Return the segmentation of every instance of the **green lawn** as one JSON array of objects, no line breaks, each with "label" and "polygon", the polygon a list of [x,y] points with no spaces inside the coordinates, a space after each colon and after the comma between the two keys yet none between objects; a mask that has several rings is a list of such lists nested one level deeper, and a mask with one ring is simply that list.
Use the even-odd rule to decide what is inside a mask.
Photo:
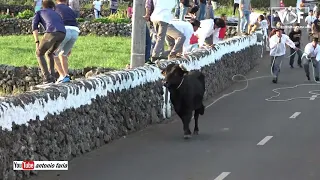
[{"label": "green lawn", "polygon": [[[110,67],[120,69],[124,68],[130,61],[131,41],[131,37],[109,37],[87,36],[80,36],[75,45],[69,58],[70,68],[77,69],[85,67],[95,66],[100,67]],[[31,36],[0,36],[0,64],[6,64],[16,66],[38,66],[37,61],[35,55],[35,45],[33,37]]]}]

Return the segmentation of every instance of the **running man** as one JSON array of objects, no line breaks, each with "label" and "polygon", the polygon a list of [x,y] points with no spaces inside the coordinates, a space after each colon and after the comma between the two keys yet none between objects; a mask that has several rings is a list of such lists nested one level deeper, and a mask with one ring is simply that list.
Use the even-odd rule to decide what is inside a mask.
[{"label": "running man", "polygon": [[269,42],[270,48],[270,53],[272,64],[272,72],[274,77],[272,81],[273,83],[277,83],[281,65],[283,59],[284,59],[286,52],[286,45],[287,45],[296,50],[298,50],[294,43],[286,34],[282,34],[282,30],[278,29],[275,29],[275,34],[272,36],[271,37]]},{"label": "running man", "polygon": [[319,69],[320,51],[320,47],[318,44],[318,38],[313,38],[312,42],[308,43],[305,47],[305,55],[307,55],[307,58],[304,58],[303,62],[306,75],[309,81],[310,79],[310,74],[309,67],[309,63],[312,62],[314,68],[314,72],[315,80],[318,81],[319,81]]}]

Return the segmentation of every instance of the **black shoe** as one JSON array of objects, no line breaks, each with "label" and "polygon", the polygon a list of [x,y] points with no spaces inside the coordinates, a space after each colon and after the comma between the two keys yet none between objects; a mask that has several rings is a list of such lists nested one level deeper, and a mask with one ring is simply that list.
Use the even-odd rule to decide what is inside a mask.
[{"label": "black shoe", "polygon": [[315,80],[318,81],[319,81],[319,77],[315,77]]},{"label": "black shoe", "polygon": [[293,69],[295,67],[292,65],[290,65],[291,69]]},{"label": "black shoe", "polygon": [[310,76],[308,75],[307,74],[307,79],[310,80]]},{"label": "black shoe", "polygon": [[301,68],[303,68],[303,66],[301,64],[297,65]]},{"label": "black shoe", "polygon": [[278,78],[276,77],[271,81],[276,84],[278,80]]}]

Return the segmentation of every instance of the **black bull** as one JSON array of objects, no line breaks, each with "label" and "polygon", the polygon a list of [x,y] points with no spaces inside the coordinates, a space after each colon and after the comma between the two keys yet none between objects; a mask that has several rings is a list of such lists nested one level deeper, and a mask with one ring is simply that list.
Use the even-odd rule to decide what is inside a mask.
[{"label": "black bull", "polygon": [[186,139],[191,137],[191,132],[189,126],[192,116],[193,111],[195,111],[194,114],[195,124],[193,133],[196,135],[199,133],[198,122],[199,115],[203,115],[205,110],[203,103],[203,98],[205,90],[205,76],[199,71],[187,71],[182,65],[174,64],[170,64],[162,70],[162,74],[164,78],[163,84],[167,87],[170,94],[170,98],[176,112],[181,119],[183,123],[184,137]]}]

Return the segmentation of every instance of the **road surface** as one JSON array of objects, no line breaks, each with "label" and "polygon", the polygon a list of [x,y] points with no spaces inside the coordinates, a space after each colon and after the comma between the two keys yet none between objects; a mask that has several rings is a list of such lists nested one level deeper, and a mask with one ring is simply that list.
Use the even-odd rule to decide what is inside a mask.
[{"label": "road surface", "polygon": [[[94,151],[84,155],[69,162],[69,170],[62,172],[57,177],[57,172],[40,172],[38,176],[31,179],[38,180],[166,180],[307,180],[320,180],[320,174],[320,125],[319,110],[320,102],[318,98],[299,99],[286,102],[269,102],[264,99],[276,95],[271,89],[285,87],[308,82],[305,77],[303,69],[299,68],[289,69],[289,59],[283,62],[278,84],[273,84],[270,77],[249,82],[249,89],[234,94],[210,105],[207,109],[204,116],[201,116],[199,122],[200,134],[187,141],[182,138],[182,123],[178,119],[171,123],[156,125],[122,139],[117,140]],[[283,100],[301,96],[310,97],[309,90],[320,90],[320,86],[304,86],[280,91],[281,95],[277,99]],[[261,60],[261,64],[249,73],[248,77],[270,75],[269,59],[267,55]],[[246,83],[239,83],[226,90],[223,94],[231,92],[235,89],[243,88]]]}]

